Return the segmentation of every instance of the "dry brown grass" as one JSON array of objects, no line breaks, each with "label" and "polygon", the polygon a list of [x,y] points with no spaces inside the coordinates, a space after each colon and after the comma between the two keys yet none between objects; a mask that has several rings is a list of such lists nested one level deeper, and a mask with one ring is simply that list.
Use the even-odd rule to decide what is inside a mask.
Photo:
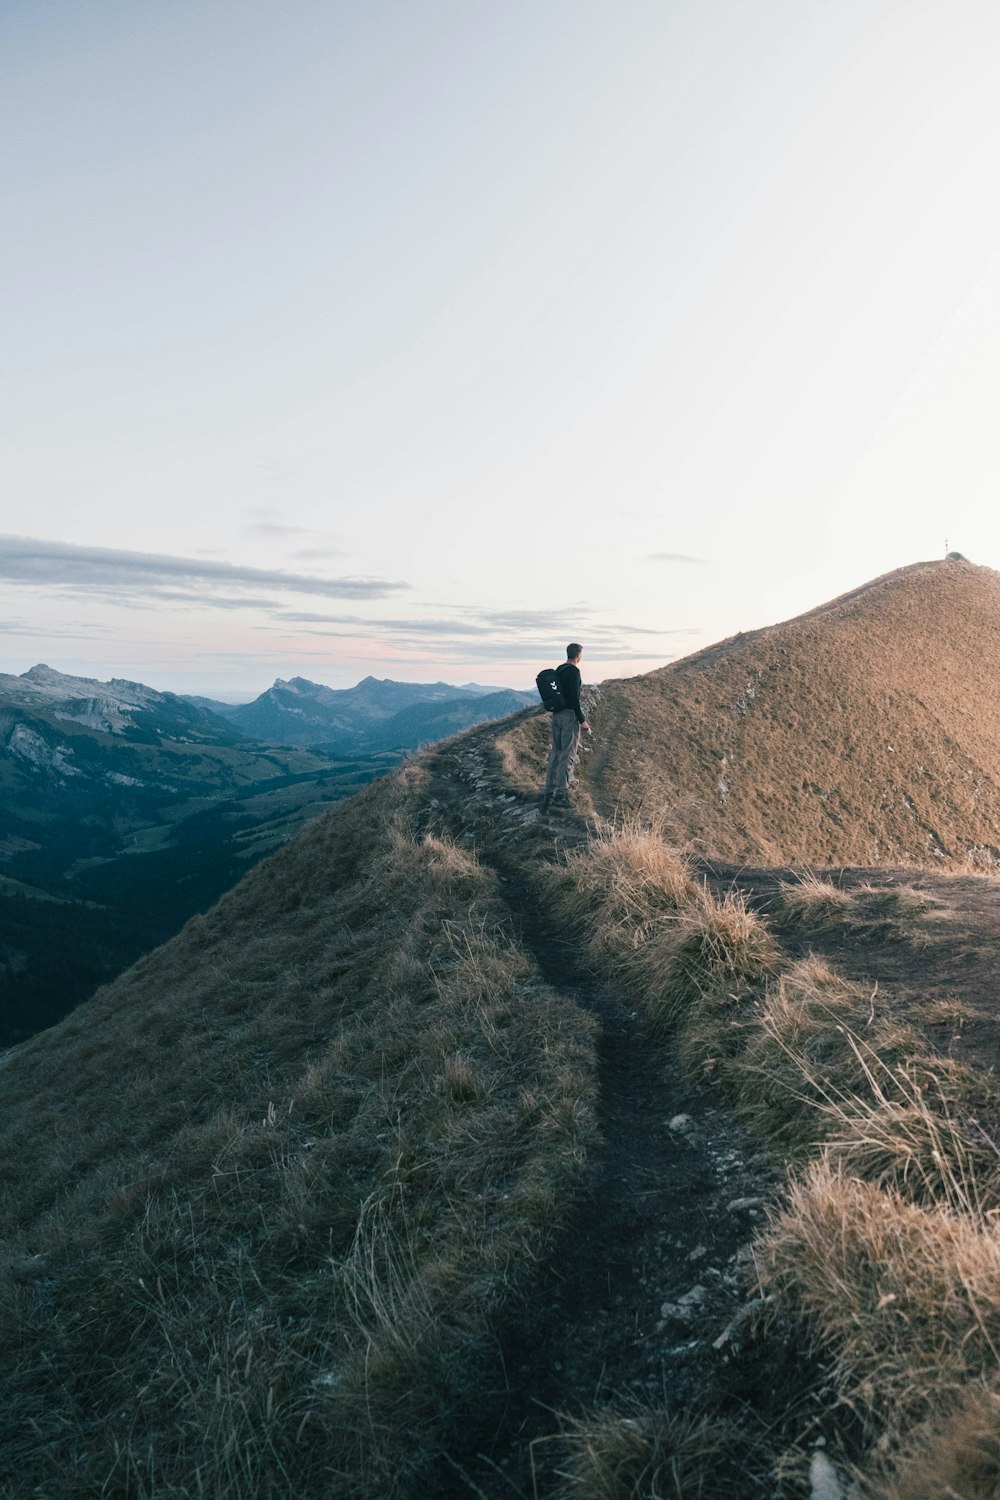
[{"label": "dry brown grass", "polygon": [[497,734],[495,743],[505,777],[510,783],[524,791],[537,792],[542,787],[551,741],[551,723],[547,713],[541,711],[533,716],[529,716]]},{"label": "dry brown grass", "polygon": [[1,1491],[66,1496],[364,1496],[412,1493],[443,1448],[466,1442],[503,1382],[490,1320],[525,1292],[579,1186],[594,1134],[594,1029],[585,1014],[547,989],[514,935],[494,876],[443,835],[421,834],[425,776],[414,765],[324,817],[168,944],[54,1029],[23,1046],[0,1080],[0,1187],[5,1233],[0,1249]]},{"label": "dry brown grass", "polygon": [[647,938],[658,922],[674,916],[681,904],[698,899],[698,889],[682,856],[664,841],[659,831],[630,818],[604,830],[583,848],[568,855],[564,864],[547,869],[547,894],[564,921],[583,936],[591,960],[603,969],[614,970]]},{"label": "dry brown grass", "polygon": [[784,958],[762,919],[748,907],[740,892],[730,892],[717,902],[705,887],[698,887],[671,919],[659,922],[628,958],[623,967],[630,988],[641,1002],[646,1016],[656,1033],[672,1031],[682,1018],[696,1011],[704,1021],[731,1020],[733,1011],[744,1006],[765,979],[779,972]]},{"label": "dry brown grass", "polygon": [[942,1417],[906,1442],[902,1456],[891,1466],[890,1472],[868,1484],[864,1493],[872,1500],[965,1500],[996,1500],[1000,1493],[1000,1397],[995,1390],[972,1388],[946,1417]]},{"label": "dry brown grass", "polygon": [[922,916],[936,904],[929,894],[911,885],[880,885],[869,882],[864,882],[853,888],[851,893],[854,904],[861,915],[869,920],[890,919],[904,920]]},{"label": "dry brown grass", "polygon": [[846,920],[851,908],[851,892],[811,872],[807,872],[795,881],[784,881],[779,884],[778,916],[786,922],[800,924],[816,931],[839,925]]},{"label": "dry brown grass", "polygon": [[915,1025],[930,1028],[948,1027],[954,1030],[960,1030],[965,1024],[981,1019],[981,1012],[960,997],[952,995],[917,1001],[908,1005],[908,1013]]},{"label": "dry brown grass", "polygon": [[1000,1152],[995,1139],[1000,1117],[1000,1089],[991,1075],[978,1073],[948,1059],[929,1056],[891,1069],[855,1041],[868,1085],[867,1095],[825,1100],[819,1108],[825,1124],[825,1158],[846,1173],[898,1191],[912,1201],[946,1203],[957,1211],[992,1212],[1000,1208]]},{"label": "dry brown grass", "polygon": [[[778,1296],[779,1315],[802,1318],[828,1371],[833,1398],[847,1407],[870,1455],[863,1467],[878,1475],[861,1492],[885,1500],[948,1499],[995,1494],[989,1485],[1000,1474],[995,1405],[987,1395],[1000,1381],[1000,1151],[994,1139],[1000,1115],[1000,1088],[993,1077],[928,1053],[894,1065],[848,1030],[845,1035],[861,1074],[831,1087],[818,1083],[814,1058],[802,1067],[803,1094],[820,1118],[821,1155],[789,1189],[787,1202],[757,1249],[763,1283]],[[914,1423],[927,1429],[914,1439]]]},{"label": "dry brown grass", "polygon": [[644,676],[604,684],[594,721],[594,754],[583,770],[600,813],[660,806],[685,810],[677,842],[735,863],[824,866],[912,865],[940,870],[993,862],[1000,817],[1000,574],[968,563],[936,562],[900,571],[793,621],[741,635]]},{"label": "dry brown grass", "polygon": [[[911,1423],[937,1416],[964,1397],[971,1383],[997,1378],[996,1341],[1000,1334],[1000,1238],[993,1219],[1000,1204],[1000,1153],[993,1141],[1000,1123],[1000,1087],[989,1077],[932,1053],[926,1040],[888,1008],[876,987],[851,983],[814,956],[787,966],[761,918],[732,894],[717,902],[704,887],[663,878],[640,880],[645,861],[630,842],[610,833],[597,849],[577,852],[554,878],[555,898],[578,924],[593,923],[592,961],[641,1000],[651,1020],[673,1033],[687,1066],[717,1079],[765,1138],[785,1157],[805,1159],[819,1151],[761,1251],[782,1315],[803,1318],[833,1371],[834,1395],[849,1407],[870,1440],[894,1448]],[[701,1454],[683,1474],[667,1428],[661,1450],[657,1412],[599,1412],[574,1424],[564,1493],[602,1500],[661,1494],[668,1475],[678,1493],[723,1493],[700,1471]],[[804,921],[909,924],[928,910],[925,897],[908,887],[861,888],[847,894],[809,880],[795,888]],[[802,1483],[802,1454],[795,1451],[791,1489]]]},{"label": "dry brown grass", "polygon": [[587,957],[595,968],[621,984],[637,1002],[653,1032],[663,1034],[674,1029],[682,1016],[694,1006],[728,1009],[744,1001],[753,988],[781,967],[782,957],[764,922],[735,890],[717,902],[705,886],[696,882],[685,859],[665,842],[659,831],[630,818],[603,832],[583,848],[571,853],[561,865],[547,867],[540,876],[543,894],[566,926],[581,934]]},{"label": "dry brown grass", "polygon": [[996,1380],[1000,1334],[1000,1231],[992,1218],[939,1206],[917,1205],[874,1184],[847,1177],[827,1160],[812,1165],[801,1182],[792,1185],[787,1205],[772,1227],[765,1248],[765,1280],[805,1317],[830,1358],[835,1392],[874,1436],[884,1431],[899,1436],[913,1423],[964,1398],[971,1384]]},{"label": "dry brown grass", "polygon": [[[933,1053],[921,1034],[876,1006],[876,992],[847,981],[814,956],[793,965],[770,986],[739,1032],[733,1034],[724,1076],[732,1094],[754,1127],[793,1159],[823,1146],[827,1158],[851,1173],[897,1189],[918,1200],[938,1200],[982,1210],[1000,1203],[1000,1087],[989,1075]],[[702,1047],[718,1044],[714,1033]]]},{"label": "dry brown grass", "polygon": [[829,1128],[827,1109],[868,1091],[869,1069],[892,1066],[926,1050],[917,1033],[888,1017],[876,1016],[873,993],[843,978],[820,959],[811,956],[792,965],[769,988],[740,1039],[741,1047],[726,1076],[745,1114],[765,1136],[796,1152],[811,1149]]},{"label": "dry brown grass", "polygon": [[932,940],[924,918],[940,903],[911,885],[878,885],[868,882],[846,888],[812,872],[807,872],[794,881],[780,882],[777,910],[778,920],[817,933],[841,929],[857,941],[870,943],[906,942],[915,947],[925,946]]}]

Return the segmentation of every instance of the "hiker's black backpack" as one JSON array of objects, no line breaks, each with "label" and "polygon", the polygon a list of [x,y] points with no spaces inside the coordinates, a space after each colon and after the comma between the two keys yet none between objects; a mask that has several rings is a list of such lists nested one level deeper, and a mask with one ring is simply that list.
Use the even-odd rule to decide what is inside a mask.
[{"label": "hiker's black backpack", "polygon": [[555,669],[548,668],[541,671],[536,678],[536,685],[544,707],[551,712],[558,712],[567,706],[563,698]]}]

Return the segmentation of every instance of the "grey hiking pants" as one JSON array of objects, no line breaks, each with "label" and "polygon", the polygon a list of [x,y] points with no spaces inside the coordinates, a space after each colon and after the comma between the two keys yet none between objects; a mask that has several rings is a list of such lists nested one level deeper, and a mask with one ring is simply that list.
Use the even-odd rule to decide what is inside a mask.
[{"label": "grey hiking pants", "polygon": [[578,754],[581,730],[576,714],[573,709],[562,709],[552,714],[552,746],[548,761],[544,795],[549,798],[556,796],[567,796]]}]

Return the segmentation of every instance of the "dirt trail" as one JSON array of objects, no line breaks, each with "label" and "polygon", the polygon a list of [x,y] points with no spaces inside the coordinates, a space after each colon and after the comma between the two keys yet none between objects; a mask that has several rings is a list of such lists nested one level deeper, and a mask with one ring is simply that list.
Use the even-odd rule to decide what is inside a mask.
[{"label": "dirt trail", "polygon": [[503,1347],[509,1385],[504,1419],[491,1445],[461,1461],[467,1492],[489,1498],[552,1494],[560,1461],[557,1412],[579,1414],[597,1404],[664,1401],[679,1408],[709,1403],[742,1411],[768,1405],[768,1386],[780,1378],[772,1350],[765,1365],[752,1347],[741,1351],[738,1340],[713,1346],[756,1287],[750,1241],[777,1186],[774,1170],[727,1114],[685,1080],[666,1048],[650,1046],[632,1009],[582,968],[568,936],[554,932],[532,895],[526,867],[588,839],[587,826],[572,816],[553,824],[541,822],[532,801],[504,787],[489,733],[464,739],[432,760],[431,818],[474,845],[481,860],[495,868],[524,941],[548,983],[599,1017],[600,1149],[593,1160],[588,1186],[544,1276],[531,1329],[508,1329]]},{"label": "dirt trail", "polygon": [[[744,1429],[763,1431],[772,1418],[780,1427],[779,1449],[820,1439],[829,1416],[796,1394],[818,1387],[772,1327],[727,1341],[722,1336],[755,1290],[749,1243],[782,1186],[774,1167],[707,1088],[685,1079],[666,1048],[651,1045],[625,999],[587,970],[570,936],[555,931],[537,900],[532,868],[586,842],[592,833],[581,818],[540,819],[535,801],[505,777],[492,727],[463,737],[425,761],[432,774],[431,814],[497,872],[524,943],[550,985],[598,1017],[601,1149],[593,1154],[589,1182],[532,1298],[532,1327],[499,1330],[508,1376],[504,1415],[491,1442],[479,1441],[461,1461],[463,1488],[442,1488],[441,1495],[545,1499],[556,1495],[566,1451],[559,1428],[595,1406],[657,1405],[740,1417]],[[926,904],[903,892],[885,920],[858,920],[853,902],[848,919],[813,928],[782,905],[780,883],[798,878],[791,869],[738,867],[704,860],[700,872],[717,895],[735,886],[762,912],[791,959],[816,951],[842,975],[871,987],[873,1014],[893,1011],[925,1033],[935,1050],[988,1070],[1000,1065],[996,977],[1000,967],[1000,880],[946,877],[915,869],[844,869],[826,872],[839,886],[916,887]],[[590,784],[611,746],[599,741],[588,769]],[[745,1497],[768,1494],[748,1476]]]}]

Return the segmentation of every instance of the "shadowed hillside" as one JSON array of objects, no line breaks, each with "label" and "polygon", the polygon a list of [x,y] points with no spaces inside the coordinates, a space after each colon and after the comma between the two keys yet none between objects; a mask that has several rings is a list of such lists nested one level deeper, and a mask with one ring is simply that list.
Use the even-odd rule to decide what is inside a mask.
[{"label": "shadowed hillside", "polygon": [[[596,745],[583,760],[578,815],[540,818],[536,783],[548,722],[536,709],[448,741],[321,817],[178,935],[56,1026],[0,1058],[0,1493],[14,1497],[162,1497],[541,1500],[995,1500],[1000,1457],[1000,1093],[992,979],[1000,962],[1000,881],[941,868],[991,851],[995,573],[951,562],[903,570],[807,616],[591,696]],[[711,799],[711,746],[743,771]],[[918,842],[923,796],[939,809],[932,846]],[[808,789],[841,768],[836,810]]]},{"label": "shadowed hillside", "polygon": [[447,1453],[497,1419],[491,1392],[504,1375],[495,1326],[530,1285],[581,1180],[593,1127],[593,1025],[588,1015],[547,986],[513,925],[493,872],[431,824],[427,772],[412,766],[318,820],[178,936],[48,1032],[0,1058],[0,1198],[5,1234],[0,1255],[0,1342],[4,1346],[0,1493],[53,1495],[381,1495],[418,1493]]},{"label": "shadowed hillside", "polygon": [[20,676],[0,675],[0,1047],[10,1045],[53,1023],[142,954],[174,934],[191,914],[205,910],[259,859],[273,851],[321,808],[342,799],[399,761],[399,754],[340,760],[313,750],[247,742],[231,724],[178,696],[120,679],[104,682],[69,676],[40,664]]},{"label": "shadowed hillside", "polygon": [[601,813],[641,809],[669,817],[674,837],[701,853],[735,861],[770,863],[996,865],[1000,858],[1000,573],[962,561],[944,561],[903,568],[789,623],[741,635],[646,676],[604,685],[595,724],[595,747],[589,783]]}]

